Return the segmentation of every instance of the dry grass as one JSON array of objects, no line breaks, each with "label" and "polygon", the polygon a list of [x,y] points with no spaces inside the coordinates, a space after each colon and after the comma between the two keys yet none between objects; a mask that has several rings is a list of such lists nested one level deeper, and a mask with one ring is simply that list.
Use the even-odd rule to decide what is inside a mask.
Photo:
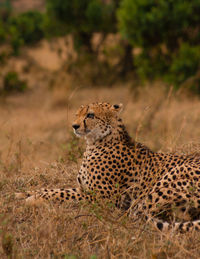
[{"label": "dry grass", "polygon": [[125,106],[122,116],[132,136],[155,150],[183,153],[194,152],[200,152],[199,142],[200,130],[200,101],[197,99],[161,90],[161,86],[147,87],[138,91],[137,95],[132,93],[126,85],[117,88],[83,89],[79,87],[74,90],[65,90],[61,89],[51,92],[44,89],[40,90],[35,90],[22,96],[9,97],[6,102],[0,106],[0,242],[0,258],[106,258],[149,258],[153,259],[176,258],[200,258],[200,238],[199,233],[189,233],[184,235],[172,233],[162,234],[140,220],[134,221],[119,211],[104,204],[81,204],[77,205],[67,204],[60,206],[50,204],[40,207],[27,207],[23,201],[17,201],[14,197],[14,192],[39,189],[43,187],[71,187],[76,185],[76,176],[84,146],[83,142],[76,139],[72,134],[71,125],[75,110],[82,104],[94,101],[108,101],[112,103],[122,102]]}]

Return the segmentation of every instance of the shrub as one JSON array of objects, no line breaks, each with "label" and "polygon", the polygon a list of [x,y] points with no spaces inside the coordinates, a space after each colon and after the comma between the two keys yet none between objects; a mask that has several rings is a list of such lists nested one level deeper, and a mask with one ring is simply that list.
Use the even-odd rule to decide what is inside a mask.
[{"label": "shrub", "polygon": [[9,94],[9,93],[20,92],[24,92],[27,88],[27,83],[24,81],[19,79],[18,74],[14,71],[9,71],[5,76],[3,82],[3,89],[4,93]]},{"label": "shrub", "polygon": [[200,46],[191,46],[187,44],[182,44],[177,54],[173,59],[172,63],[170,67],[170,76],[167,78],[171,81],[174,82],[176,86],[180,85],[181,84],[189,77],[193,76],[198,69],[200,65]]},{"label": "shrub", "polygon": [[49,16],[49,28],[54,27],[54,24],[59,24],[63,30],[58,30],[62,34],[71,33],[74,38],[74,43],[77,50],[80,50],[83,46],[87,52],[91,53],[93,50],[91,41],[92,37],[95,32],[101,32],[104,34],[115,30],[116,23],[115,22],[115,12],[116,6],[114,1],[110,1],[109,3],[105,3],[100,0],[73,0],[75,1],[65,0],[66,1],[60,0],[55,1],[53,0],[47,0],[47,16]]},{"label": "shrub", "polygon": [[10,27],[13,28],[13,26],[18,33],[19,37],[21,37],[22,38],[24,43],[30,45],[35,43],[42,39],[44,35],[43,28],[43,14],[37,11],[31,11],[24,13],[17,15],[19,16],[11,17],[9,23],[10,23]]},{"label": "shrub", "polygon": [[7,25],[6,25],[11,13],[11,8],[12,10],[10,0],[6,0],[2,2],[0,2],[0,44],[5,43],[7,39],[8,34]]},{"label": "shrub", "polygon": [[10,16],[12,9],[11,0],[3,0],[5,1],[1,1],[0,4],[0,16],[2,21],[5,22],[7,21]]},{"label": "shrub", "polygon": [[4,25],[2,20],[0,20],[0,44],[5,43],[5,42],[7,38],[7,33]]},{"label": "shrub", "polygon": [[141,52],[137,57],[135,62],[138,69],[138,75],[144,79],[149,77],[153,79],[159,77],[171,82],[178,87],[180,85],[191,76],[197,73],[199,66],[199,53],[200,33],[199,29],[200,19],[200,0],[179,0],[175,1],[171,0],[123,0],[118,11],[119,28],[122,35],[125,38],[134,46],[141,48]]},{"label": "shrub", "polygon": [[23,45],[31,45],[36,43],[41,40],[44,36],[44,31],[43,27],[44,19],[44,15],[41,13],[37,11],[28,11],[30,12],[23,13],[16,16],[13,16],[9,19],[8,24],[8,28],[10,36],[10,41],[13,48],[14,54],[18,55],[19,51],[19,48]]}]

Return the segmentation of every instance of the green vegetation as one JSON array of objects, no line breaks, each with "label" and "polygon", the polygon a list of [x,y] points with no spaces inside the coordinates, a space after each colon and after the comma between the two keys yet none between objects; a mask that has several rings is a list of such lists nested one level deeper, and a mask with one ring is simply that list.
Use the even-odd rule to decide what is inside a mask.
[{"label": "green vegetation", "polygon": [[[200,63],[199,59],[200,53],[199,42],[200,44],[200,34],[199,30],[200,18],[199,14],[200,10],[200,1],[198,0],[191,1],[187,0],[184,1],[180,0],[175,1],[169,0],[168,1],[162,0],[154,1],[156,0],[134,0],[123,0],[118,11],[119,25],[121,34],[125,38],[135,47],[139,47],[141,51],[135,60],[137,72],[141,79],[156,79],[160,78],[172,84],[177,88],[178,87],[189,78],[196,75],[198,71]],[[200,89],[195,89],[199,91]]]},{"label": "green vegetation", "polygon": [[105,3],[99,0],[84,0],[64,1],[60,0],[56,1],[52,0],[47,0],[47,15],[50,19],[49,20],[49,26],[56,24],[63,30],[59,30],[61,35],[68,33],[72,34],[74,41],[75,48],[78,52],[83,47],[85,52],[86,51],[89,53],[93,53],[94,51],[92,44],[92,38],[95,33],[99,32],[105,35],[112,32],[116,32],[116,22],[115,15],[116,5],[115,1],[109,1],[109,3]]},{"label": "green vegetation", "polygon": [[10,17],[8,24],[8,29],[10,36],[10,42],[13,49],[15,55],[19,54],[19,48],[24,45],[31,45],[40,41],[44,36],[44,31],[43,27],[44,19],[43,15],[39,12],[35,11],[30,11],[25,13],[24,13],[17,15],[19,16]]},{"label": "green vegetation", "polygon": [[[10,1],[6,0],[1,6],[0,15],[0,45],[7,44],[11,46],[11,53],[8,55],[20,55],[20,49],[25,45],[29,46],[37,43],[44,38],[48,39],[67,35],[71,35],[73,40],[74,48],[78,58],[74,64],[70,64],[70,72],[73,72],[71,68],[81,69],[87,65],[87,71],[83,72],[90,76],[93,84],[97,83],[97,78],[106,78],[110,75],[117,75],[116,79],[125,78],[131,74],[135,76],[142,82],[149,80],[162,80],[171,85],[176,89],[182,86],[186,86],[191,89],[196,93],[200,93],[199,81],[200,53],[200,33],[199,29],[200,19],[200,0],[179,0],[175,1],[171,0],[141,0],[126,0],[116,1],[86,0],[62,1],[46,0],[46,12],[30,11],[23,13],[15,14]],[[112,46],[107,45],[106,40],[110,34],[119,36]],[[94,38],[98,32],[99,38],[98,42],[94,44]],[[88,74],[88,65],[90,65],[91,74]],[[113,66],[112,60],[117,60]]]},{"label": "green vegetation", "polygon": [[18,74],[14,71],[9,71],[5,76],[3,82],[3,92],[6,94],[19,92],[23,92],[27,89],[27,85],[25,81],[19,79],[19,78]]},{"label": "green vegetation", "polygon": [[23,13],[15,14],[14,9],[13,11],[11,0],[4,0],[0,5],[0,45],[6,44],[11,46],[12,51],[8,55],[20,55],[20,48],[25,45],[31,45],[41,40],[44,36],[44,14],[38,11],[28,11]]}]

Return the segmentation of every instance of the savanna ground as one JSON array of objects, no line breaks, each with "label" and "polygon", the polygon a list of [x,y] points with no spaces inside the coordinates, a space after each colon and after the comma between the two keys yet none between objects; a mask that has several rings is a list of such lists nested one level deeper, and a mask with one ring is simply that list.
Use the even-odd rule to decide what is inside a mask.
[{"label": "savanna ground", "polygon": [[[0,258],[91,258],[150,258],[154,259],[175,258],[200,258],[200,233],[181,234],[177,233],[161,233],[139,219],[132,219],[115,208],[103,204],[69,204],[57,205],[48,203],[39,207],[31,207],[26,205],[24,201],[15,199],[14,193],[40,189],[44,187],[53,188],[66,188],[76,186],[76,176],[81,160],[85,145],[84,141],[78,139],[73,135],[71,126],[75,112],[81,104],[98,101],[107,101],[111,103],[124,103],[124,111],[122,116],[131,136],[156,151],[182,153],[187,154],[200,152],[200,100],[196,97],[189,96],[181,91],[174,93],[171,89],[166,90],[162,84],[149,85],[133,90],[130,84],[120,84],[116,86],[103,86],[96,88],[90,85],[81,84],[64,71],[58,69],[56,64],[62,61],[62,57],[58,60],[47,60],[49,50],[45,44],[47,49],[38,52],[34,50],[28,54],[29,59],[12,60],[9,65],[21,71],[21,76],[28,80],[31,87],[26,93],[2,98],[0,106]],[[36,59],[40,60],[40,67],[35,65]],[[45,61],[48,67],[44,68]]]}]

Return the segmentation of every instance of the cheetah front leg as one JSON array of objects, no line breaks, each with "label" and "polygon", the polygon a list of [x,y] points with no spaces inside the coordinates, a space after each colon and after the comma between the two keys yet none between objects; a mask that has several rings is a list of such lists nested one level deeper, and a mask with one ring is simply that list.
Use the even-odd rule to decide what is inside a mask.
[{"label": "cheetah front leg", "polygon": [[[62,203],[65,201],[69,201],[68,202],[72,201],[77,202],[83,200],[87,200],[91,201],[92,200],[92,196],[90,194],[83,191],[79,188],[73,188],[71,189],[43,189],[34,193],[31,193],[33,192],[27,194],[26,203],[31,205],[35,204],[39,204],[44,203],[47,199],[47,201],[51,201],[55,202]],[[17,194],[16,196],[17,198],[21,198],[21,196]]]}]

